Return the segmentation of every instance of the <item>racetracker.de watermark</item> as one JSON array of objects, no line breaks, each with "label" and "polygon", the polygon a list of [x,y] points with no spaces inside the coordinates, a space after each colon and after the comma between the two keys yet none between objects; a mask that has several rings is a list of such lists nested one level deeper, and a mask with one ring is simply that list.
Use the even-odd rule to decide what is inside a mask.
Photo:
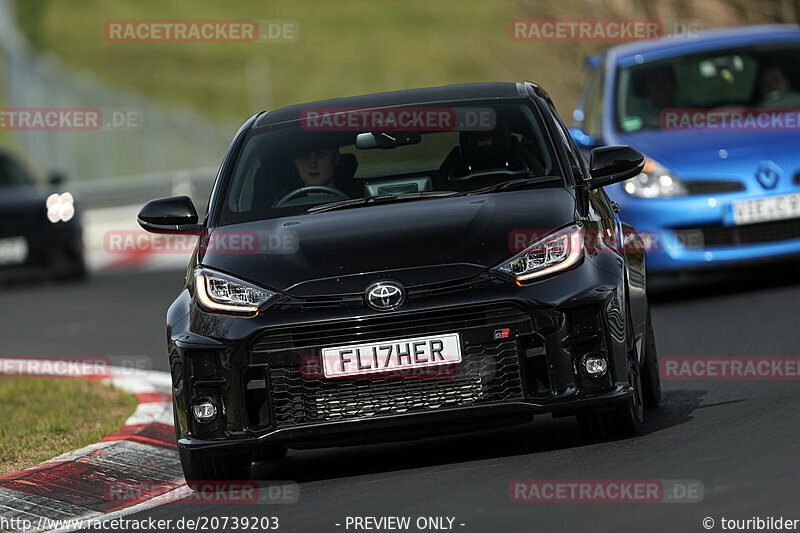
[{"label": "racetracker.de watermark", "polygon": [[570,42],[592,41],[597,42],[617,42],[656,39],[667,36],[693,36],[703,29],[702,23],[691,20],[677,20],[665,21],[654,19],[629,19],[625,18],[603,19],[599,18],[569,19],[552,18],[554,19],[514,19],[509,24],[509,33],[512,40],[523,42],[551,41]]},{"label": "racetracker.de watermark", "polygon": [[[702,233],[678,233],[655,230],[626,230],[617,231],[609,228],[603,229],[584,229],[582,233],[582,244],[584,252],[592,254],[604,252],[651,253],[666,252],[677,247],[689,247],[694,248],[703,247],[704,239]],[[517,253],[548,241],[547,237],[553,233],[553,229],[519,229],[508,232],[508,246],[510,251]]]},{"label": "racetracker.de watermark", "polygon": [[529,479],[512,481],[508,488],[509,499],[516,503],[697,503],[702,501],[704,496],[704,484],[698,480],[624,479]]},{"label": "racetracker.de watermark", "polygon": [[109,130],[131,130],[141,128],[143,120],[141,111],[134,109],[113,109],[65,107],[61,108],[51,107],[26,107],[22,108],[0,108],[0,130],[9,131],[56,131],[71,132]]},{"label": "racetracker.de watermark", "polygon": [[87,355],[77,356],[21,356],[9,355],[0,357],[0,373],[5,377],[41,376],[64,377],[71,377],[95,379],[103,379],[116,376],[136,375],[143,371],[153,370],[153,363],[151,357],[134,355],[114,357],[113,361],[108,356],[91,356]]},{"label": "racetracker.de watermark", "polygon": [[435,131],[490,131],[496,127],[496,114],[494,109],[485,107],[396,107],[392,108],[368,109],[340,108],[305,108],[301,115],[301,128],[312,131],[402,131],[428,132]]},{"label": "racetracker.de watermark", "polygon": [[126,506],[148,500],[157,495],[159,505],[178,501],[182,504],[293,504],[299,500],[299,487],[295,482],[285,481],[273,481],[269,482],[216,480],[212,481],[192,481],[185,485],[179,485],[170,480],[147,480],[105,485],[103,491],[104,501]]},{"label": "racetracker.de watermark", "polygon": [[720,357],[702,356],[700,357],[665,357],[660,359],[659,364],[661,378],[667,380],[721,380],[742,381],[746,380],[761,381],[783,381],[800,380],[800,357],[755,357],[751,356],[731,357]]},{"label": "racetracker.de watermark", "polygon": [[132,20],[108,20],[104,26],[104,34],[107,41],[114,43],[187,43],[191,44],[208,43],[292,43],[299,39],[299,23],[294,20],[165,20]]},{"label": "racetracker.de watermark", "polygon": [[[205,253],[234,255],[239,254],[295,254],[299,248],[299,236],[293,231],[272,232],[268,231],[254,231],[222,230],[218,229],[200,236],[199,249]],[[194,235],[153,234],[142,230],[112,230],[104,233],[103,240],[104,251],[109,254],[131,255],[146,254],[191,254],[198,246],[198,237]]]},{"label": "racetracker.de watermark", "polygon": [[661,111],[659,119],[661,129],[673,131],[720,132],[726,131],[739,132],[800,132],[800,109],[766,109],[762,108],[710,109],[672,108]]},{"label": "racetracker.de watermark", "polygon": [[0,372],[4,377],[13,376],[43,376],[66,377],[103,378],[111,377],[111,361],[109,357],[99,356],[95,357],[91,356],[0,356]]}]

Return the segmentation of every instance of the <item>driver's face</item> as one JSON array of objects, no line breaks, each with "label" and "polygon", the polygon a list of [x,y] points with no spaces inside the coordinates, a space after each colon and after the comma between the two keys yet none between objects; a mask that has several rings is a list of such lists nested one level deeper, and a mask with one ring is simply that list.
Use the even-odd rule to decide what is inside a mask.
[{"label": "driver's face", "polygon": [[791,86],[789,81],[779,67],[775,66],[771,66],[764,69],[760,76],[759,83],[759,88],[761,100],[766,100],[772,93],[785,91],[790,89]]},{"label": "driver's face", "polygon": [[323,186],[334,187],[334,169],[339,161],[339,154],[337,150],[320,150],[304,154],[294,160],[295,167],[306,186]]}]

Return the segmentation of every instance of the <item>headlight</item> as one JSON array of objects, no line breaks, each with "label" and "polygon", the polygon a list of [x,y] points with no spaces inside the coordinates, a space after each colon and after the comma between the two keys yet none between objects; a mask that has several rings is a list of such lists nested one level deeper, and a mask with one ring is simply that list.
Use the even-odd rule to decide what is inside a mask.
[{"label": "headlight", "polygon": [[75,212],[74,207],[74,200],[72,196],[68,191],[62,194],[54,193],[49,196],[46,201],[47,213],[47,217],[50,222],[55,223],[60,221],[67,222],[73,218]]},{"label": "headlight", "polygon": [[203,269],[198,269],[195,274],[195,287],[197,298],[202,306],[213,311],[239,313],[255,314],[261,306],[277,295],[276,293],[254,285],[223,274]]},{"label": "headlight", "polygon": [[583,232],[581,226],[575,225],[557,231],[541,239],[525,249],[517,255],[496,267],[495,270],[515,277],[518,284],[527,281],[549,275],[569,269],[579,261],[582,253]]},{"label": "headlight", "polygon": [[672,174],[666,167],[647,157],[642,173],[635,177],[628,180],[624,183],[624,190],[630,195],[641,198],[664,198],[687,195],[687,191],[683,184],[676,178]]}]

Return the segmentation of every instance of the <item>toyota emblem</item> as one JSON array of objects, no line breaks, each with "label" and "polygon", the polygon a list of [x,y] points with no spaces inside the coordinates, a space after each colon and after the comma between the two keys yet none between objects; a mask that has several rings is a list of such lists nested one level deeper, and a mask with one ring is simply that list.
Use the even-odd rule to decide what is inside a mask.
[{"label": "toyota emblem", "polygon": [[405,300],[405,289],[400,285],[393,282],[376,282],[368,287],[365,294],[365,300],[368,306],[376,310],[382,311],[395,309],[401,305]]}]

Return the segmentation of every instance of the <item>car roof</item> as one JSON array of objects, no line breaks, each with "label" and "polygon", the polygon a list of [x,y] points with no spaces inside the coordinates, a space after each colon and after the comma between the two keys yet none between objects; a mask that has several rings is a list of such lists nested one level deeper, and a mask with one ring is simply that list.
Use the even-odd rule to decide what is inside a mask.
[{"label": "car roof", "polygon": [[702,51],[789,41],[800,41],[800,26],[791,24],[771,24],[769,25],[757,25],[741,26],[709,30],[700,32],[695,35],[680,37],[666,37],[661,39],[649,41],[637,41],[616,46],[609,49],[605,52],[607,61],[621,67],[629,66],[637,63],[651,61],[673,56]]},{"label": "car roof", "polygon": [[[253,128],[261,127],[299,119],[303,111],[312,108],[331,108],[362,109],[442,102],[464,100],[483,100],[503,98],[517,98],[528,96],[524,84],[512,82],[487,82],[449,85],[434,87],[410,89],[323,100],[289,106],[261,113],[253,124]],[[526,82],[537,90],[536,85]]]}]

